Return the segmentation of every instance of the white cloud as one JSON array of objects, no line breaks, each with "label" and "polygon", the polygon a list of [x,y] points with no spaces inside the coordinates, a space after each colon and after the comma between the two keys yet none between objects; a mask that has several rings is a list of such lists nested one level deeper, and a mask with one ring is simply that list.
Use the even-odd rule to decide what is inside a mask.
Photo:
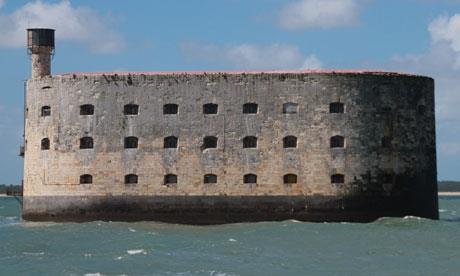
[{"label": "white cloud", "polygon": [[303,55],[297,46],[282,44],[274,44],[267,46],[261,46],[250,44],[244,44],[220,47],[215,45],[205,45],[194,43],[184,43],[181,48],[183,53],[188,59],[195,60],[203,60],[221,64],[225,66],[229,66],[235,69],[246,69],[253,70],[260,69],[265,70],[288,69],[316,69],[321,68],[322,64],[320,60],[314,55],[307,56]]},{"label": "white cloud", "polygon": [[0,8],[2,8],[3,4],[4,6],[5,1],[6,0],[0,0]]},{"label": "white cloud", "polygon": [[121,35],[111,29],[108,19],[102,16],[93,10],[83,7],[75,7],[67,0],[56,3],[47,3],[37,0],[38,1],[28,3],[9,14],[0,14],[0,47],[25,47],[26,39],[25,29],[30,28],[51,28],[56,29],[56,38],[57,40],[78,42],[87,46],[94,52],[109,53],[120,51],[124,46],[124,41]]},{"label": "white cloud", "polygon": [[445,42],[456,54],[455,64],[454,65],[456,69],[460,69],[460,14],[457,14],[449,18],[446,16],[442,16],[438,18],[431,22],[428,28],[430,32],[434,44]]},{"label": "white cloud", "polygon": [[358,0],[297,0],[286,5],[280,12],[279,21],[281,27],[288,29],[299,29],[320,27],[321,28],[329,28],[347,26],[355,24],[359,13],[359,9]]}]

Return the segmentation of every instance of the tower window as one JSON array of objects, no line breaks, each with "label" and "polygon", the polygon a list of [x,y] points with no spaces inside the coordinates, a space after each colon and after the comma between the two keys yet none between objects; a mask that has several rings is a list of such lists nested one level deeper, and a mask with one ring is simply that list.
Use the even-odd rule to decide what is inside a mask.
[{"label": "tower window", "polygon": [[254,103],[245,103],[243,106],[243,114],[257,114],[258,112],[258,104]]},{"label": "tower window", "polygon": [[424,115],[426,112],[426,106],[424,105],[418,105],[417,107],[417,111],[418,115]]},{"label": "tower window", "polygon": [[163,114],[169,115],[173,114],[177,114],[178,112],[178,105],[176,104],[165,104],[163,107]]},{"label": "tower window", "polygon": [[41,150],[49,150],[50,148],[50,140],[47,138],[43,138],[41,141]]},{"label": "tower window", "polygon": [[253,174],[245,174],[243,179],[245,184],[256,184],[257,182],[257,175]]},{"label": "tower window", "polygon": [[203,113],[206,114],[217,114],[218,112],[218,105],[213,103],[210,103],[203,105]]},{"label": "tower window", "polygon": [[138,176],[134,174],[127,174],[129,175],[125,175],[125,184],[137,184],[138,182]]},{"label": "tower window", "polygon": [[293,136],[287,136],[283,138],[283,148],[296,148],[297,146],[297,137]]},{"label": "tower window", "polygon": [[93,180],[93,179],[92,175],[86,174],[80,176],[80,184],[92,184]]},{"label": "tower window", "polygon": [[174,136],[164,137],[164,148],[177,148],[178,142],[178,138]]},{"label": "tower window", "polygon": [[293,174],[287,174],[283,176],[284,185],[285,184],[296,184],[297,182],[297,175]]},{"label": "tower window", "polygon": [[213,174],[207,174],[205,175],[204,176],[204,184],[213,184],[217,183],[217,175]]},{"label": "tower window", "polygon": [[257,137],[253,136],[247,136],[243,138],[243,148],[257,148]]},{"label": "tower window", "polygon": [[388,136],[384,136],[381,141],[382,147],[385,148],[390,148],[392,143],[392,138]]},{"label": "tower window", "polygon": [[330,113],[344,113],[344,104],[339,102],[332,102],[334,103],[330,103]]},{"label": "tower window", "polygon": [[80,149],[92,149],[93,147],[93,138],[91,137],[84,137],[80,139]]},{"label": "tower window", "polygon": [[395,175],[391,173],[387,173],[383,175],[383,183],[386,184],[393,183],[394,176]]},{"label": "tower window", "polygon": [[135,104],[128,104],[124,106],[124,114],[127,115],[137,115],[139,111],[139,106]]},{"label": "tower window", "polygon": [[43,106],[41,109],[41,116],[43,117],[52,115],[51,114],[51,107],[49,106]]},{"label": "tower window", "polygon": [[81,105],[80,108],[80,115],[93,115],[94,113],[94,105],[88,104],[84,104],[86,105]]},{"label": "tower window", "polygon": [[288,102],[283,104],[283,113],[286,114],[293,114],[298,113],[298,104],[296,103]]},{"label": "tower window", "polygon": [[335,174],[331,175],[331,183],[334,184],[343,184],[345,181],[345,176],[342,174]]},{"label": "tower window", "polygon": [[129,136],[131,137],[125,137],[124,144],[124,148],[128,148],[126,149],[133,148],[138,148],[138,138],[133,136]]},{"label": "tower window", "polygon": [[330,147],[333,148],[344,148],[345,140],[343,136],[334,136],[330,138]]},{"label": "tower window", "polygon": [[217,148],[217,144],[218,138],[213,136],[208,136],[204,138],[203,143],[202,149],[205,150],[203,149],[213,148]]},{"label": "tower window", "polygon": [[168,186],[171,185],[177,184],[177,175],[173,174],[168,174],[164,176],[164,185]]}]

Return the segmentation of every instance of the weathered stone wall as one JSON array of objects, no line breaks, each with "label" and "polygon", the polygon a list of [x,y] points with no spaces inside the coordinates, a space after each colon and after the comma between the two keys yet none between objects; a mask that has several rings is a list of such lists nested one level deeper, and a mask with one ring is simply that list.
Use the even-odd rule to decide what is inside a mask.
[{"label": "weathered stone wall", "polygon": [[[24,178],[25,214],[32,213],[38,205],[27,203],[27,198],[66,196],[70,197],[139,196],[252,196],[314,197],[319,196],[338,198],[353,197],[387,197],[390,203],[392,197],[409,199],[405,211],[433,218],[437,217],[435,132],[434,119],[434,83],[431,78],[387,73],[300,73],[287,73],[207,74],[203,73],[173,74],[100,75],[96,74],[64,75],[28,80],[27,87],[26,145]],[[200,150],[205,136],[218,136],[218,149]],[[345,149],[330,149],[330,137],[336,135],[345,136]],[[179,138],[179,147],[175,149],[163,149],[163,138],[172,135]],[[258,136],[257,149],[243,149],[242,139],[246,136]],[[124,149],[123,139],[128,136],[139,137],[139,149]],[[79,138],[89,136],[94,138],[94,149],[79,149]],[[331,114],[328,107],[331,102],[345,103],[345,114]],[[292,135],[298,138],[297,148],[283,149],[283,137]],[[163,104],[178,103],[179,111],[178,115],[163,115]],[[139,104],[139,115],[123,115],[123,106],[130,103]],[[218,115],[204,115],[202,106],[207,103],[218,103]],[[282,105],[288,102],[298,103],[298,114],[283,114]],[[244,103],[258,103],[258,114],[242,114]],[[178,184],[167,187],[162,184],[167,173],[177,174]],[[84,104],[94,104],[95,115],[80,116],[80,107]],[[139,175],[139,184],[129,185],[124,184],[124,176],[131,173]],[[297,184],[287,185],[283,183],[283,174],[292,173],[298,176]],[[257,175],[257,185],[243,184],[243,174],[252,173]],[[203,184],[203,175],[210,173],[218,175],[218,184]],[[331,184],[331,174],[345,174],[345,184]],[[81,185],[78,178],[83,174],[92,174],[93,184]],[[40,150],[40,140],[47,136],[52,143],[49,151]],[[41,106],[51,106],[51,116],[40,117]],[[387,137],[390,141],[386,147],[382,147],[382,137]]]}]

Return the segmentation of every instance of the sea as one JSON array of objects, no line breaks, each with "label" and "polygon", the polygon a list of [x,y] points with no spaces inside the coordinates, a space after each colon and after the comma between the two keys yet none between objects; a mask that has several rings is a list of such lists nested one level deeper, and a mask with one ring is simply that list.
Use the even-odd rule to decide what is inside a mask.
[{"label": "sea", "polygon": [[415,217],[393,218],[382,218],[372,223],[308,223],[291,220],[279,222],[244,223],[210,226],[196,226],[146,222],[127,223],[98,221],[85,223],[26,222],[20,219],[21,207],[18,199],[4,196],[0,201],[0,275],[266,275],[460,275],[460,197],[440,197],[440,220],[436,221]]}]

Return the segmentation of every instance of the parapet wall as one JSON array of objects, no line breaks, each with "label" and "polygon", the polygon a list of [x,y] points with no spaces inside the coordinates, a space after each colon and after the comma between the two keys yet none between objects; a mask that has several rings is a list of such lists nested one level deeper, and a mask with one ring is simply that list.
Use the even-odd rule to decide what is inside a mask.
[{"label": "parapet wall", "polygon": [[[395,197],[408,199],[406,211],[420,216],[437,217],[435,134],[434,115],[434,83],[432,78],[388,73],[355,72],[330,73],[312,72],[278,72],[274,73],[227,73],[99,74],[58,75],[47,78],[29,80],[27,84],[26,143],[24,189],[25,202],[28,198],[51,197],[95,197],[158,196],[181,197],[310,197],[319,196],[340,198],[351,197]],[[206,135],[218,137],[217,148],[203,150],[203,139]],[[178,115],[163,115],[163,105],[171,103],[178,104]],[[138,149],[124,149],[124,137],[138,137]],[[164,137],[173,136],[178,137],[178,148],[164,149]],[[257,137],[257,148],[243,148],[242,139],[247,136]],[[343,148],[331,148],[330,138],[334,136],[342,136],[346,140]],[[93,149],[80,149],[79,145],[81,137],[93,137]],[[139,105],[138,115],[124,115],[124,107],[127,103]],[[297,140],[296,148],[283,148],[283,138],[287,136],[295,136]],[[213,103],[218,105],[218,114],[203,114],[203,104]],[[80,105],[94,104],[94,115],[80,116]],[[243,114],[244,103],[257,103],[257,114]],[[344,103],[344,113],[330,113],[330,103]],[[138,184],[125,185],[125,177],[128,173],[138,175]],[[282,113],[285,102],[298,104],[295,113]],[[257,183],[249,185],[242,180],[245,174],[257,174]],[[217,175],[217,184],[204,184],[203,178],[205,174]],[[177,185],[164,185],[166,174],[177,175]],[[283,177],[287,174],[297,174],[297,183],[286,184]],[[80,184],[80,175],[92,175],[92,184]],[[50,150],[41,150],[42,138],[50,138]],[[332,183],[331,175],[343,175],[344,183]],[[36,206],[25,203],[25,214],[34,213]],[[42,106],[50,106],[50,116],[42,116]]]}]

